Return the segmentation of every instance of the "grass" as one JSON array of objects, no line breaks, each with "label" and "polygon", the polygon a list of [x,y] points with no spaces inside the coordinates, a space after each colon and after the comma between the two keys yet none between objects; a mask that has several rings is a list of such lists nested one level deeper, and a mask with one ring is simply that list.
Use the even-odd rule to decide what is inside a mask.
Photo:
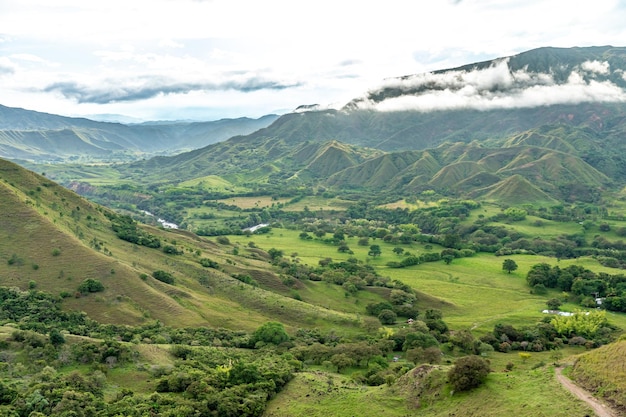
[{"label": "grass", "polygon": [[[303,240],[299,238],[299,231],[274,228],[268,235],[230,236],[231,243],[247,246],[251,240],[257,246],[266,250],[273,248],[283,250],[285,256],[295,255],[299,261],[309,265],[317,265],[320,260],[328,257],[336,261],[345,260],[351,257],[374,266],[380,274],[407,283],[421,294],[418,300],[418,309],[436,308],[443,311],[445,320],[452,329],[472,329],[477,334],[483,334],[492,330],[494,325],[500,322],[523,326],[534,323],[545,317],[541,311],[546,309],[546,302],[549,298],[562,296],[560,292],[550,291],[545,295],[531,295],[525,279],[528,270],[534,265],[542,262],[563,267],[575,264],[598,272],[617,273],[614,269],[601,266],[592,258],[571,259],[558,261],[549,257],[530,255],[518,255],[499,257],[483,252],[472,257],[455,259],[448,266],[443,261],[433,262],[402,269],[387,268],[387,262],[402,259],[391,251],[396,245],[371,238],[369,243],[381,245],[382,255],[376,258],[367,255],[370,246],[358,246],[356,237],[345,239],[354,254],[339,253],[336,246],[317,239]],[[417,254],[431,251],[438,252],[442,249],[436,245],[427,251],[422,243],[409,245],[400,245],[404,250]],[[609,322],[626,330],[626,314],[608,313]],[[519,268],[510,274],[502,270],[502,263],[505,258],[513,259]],[[571,309],[579,308],[570,304]],[[562,309],[568,308],[567,303]]]},{"label": "grass", "polygon": [[626,367],[624,359],[626,356],[626,338],[615,343],[601,347],[595,350],[587,352],[579,356],[571,370],[569,376],[574,379],[581,385],[600,396],[608,400],[622,410],[626,410],[626,398],[623,396],[626,391]]},{"label": "grass", "polygon": [[381,208],[394,209],[398,209],[396,208],[403,209],[414,210],[418,209],[434,207],[438,206],[438,203],[430,201],[425,201],[417,200],[411,203],[404,199],[394,202],[385,204],[380,206]]},{"label": "grass", "polygon": [[[452,393],[445,383],[445,374],[450,365],[442,365],[426,374],[417,371],[411,371],[390,386],[369,387],[353,384],[348,376],[318,370],[298,373],[282,392],[269,402],[264,417],[279,417],[297,415],[320,416],[400,416],[415,415],[431,417],[465,416],[497,417],[510,414],[513,409],[518,417],[589,415],[589,409],[563,389],[555,378],[552,366],[541,363],[550,363],[550,352],[532,353],[531,358],[523,362],[516,353],[508,354],[494,353],[490,358],[492,371],[484,385],[468,393]],[[509,362],[515,363],[512,371],[504,373],[504,365]]]}]

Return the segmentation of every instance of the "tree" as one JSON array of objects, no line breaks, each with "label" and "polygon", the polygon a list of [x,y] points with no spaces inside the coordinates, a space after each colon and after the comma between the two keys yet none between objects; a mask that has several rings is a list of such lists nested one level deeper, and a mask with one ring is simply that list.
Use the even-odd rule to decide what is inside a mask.
[{"label": "tree", "polygon": [[380,320],[382,324],[394,324],[396,321],[397,317],[396,313],[391,310],[387,309],[383,309],[378,315],[378,319]]},{"label": "tree", "polygon": [[268,250],[268,254],[272,260],[275,260],[283,256],[283,251],[275,248],[271,248]]},{"label": "tree", "polygon": [[490,366],[488,361],[476,355],[469,356],[463,357],[457,360],[453,368],[448,372],[448,381],[452,386],[455,391],[465,391],[470,390],[479,386],[484,382],[490,371]]},{"label": "tree", "polygon": [[344,353],[339,353],[341,354],[336,354],[331,357],[330,361],[337,369],[337,373],[341,372],[341,370],[351,366],[355,364],[355,362],[351,357]]},{"label": "tree", "polygon": [[90,278],[85,280],[79,285],[78,290],[79,292],[84,294],[104,291],[104,286],[100,281],[93,279]]},{"label": "tree", "polygon": [[289,340],[289,336],[286,332],[282,324],[278,322],[267,322],[262,325],[256,329],[252,336],[251,342],[255,345],[259,342],[266,344],[271,344],[278,345]]},{"label": "tree", "polygon": [[518,266],[514,260],[510,259],[506,259],[503,261],[502,268],[502,269],[506,271],[510,274],[513,271],[518,269]]},{"label": "tree", "polygon": [[549,309],[552,310],[558,310],[560,307],[562,303],[561,302],[558,298],[550,298],[546,303]]},{"label": "tree", "polygon": [[368,255],[374,257],[380,256],[382,252],[380,246],[376,244],[370,246],[370,251],[369,249]]},{"label": "tree", "polygon": [[65,339],[63,335],[56,329],[54,329],[50,331],[49,336],[50,343],[54,346],[58,346],[63,344],[65,343]]},{"label": "tree", "polygon": [[404,251],[404,249],[399,247],[395,247],[393,250],[393,252],[397,255],[401,255]]}]

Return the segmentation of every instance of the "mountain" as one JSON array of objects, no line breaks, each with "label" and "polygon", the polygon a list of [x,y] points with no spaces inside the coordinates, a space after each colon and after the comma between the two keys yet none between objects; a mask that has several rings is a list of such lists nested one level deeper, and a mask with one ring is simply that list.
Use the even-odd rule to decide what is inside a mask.
[{"label": "mountain", "polygon": [[71,118],[16,108],[12,108],[0,105],[0,157],[44,162],[82,161],[114,161],[125,160],[129,161],[158,154],[172,154],[186,150],[196,149],[238,135],[250,133],[268,125],[276,119],[278,115],[269,115],[256,119],[244,118],[228,119],[206,122],[172,122],[129,124],[98,122],[82,118]]},{"label": "mountain", "polygon": [[[308,177],[295,175],[307,166],[296,163],[284,164],[286,156],[309,143],[341,143],[379,152],[370,154],[377,159],[341,165],[323,164],[327,169],[319,172],[327,179],[326,185],[377,188],[391,183],[397,190],[414,190],[428,186],[444,190],[461,192],[471,184],[490,186],[512,175],[520,175],[543,192],[550,192],[561,185],[577,180],[590,187],[604,187],[613,181],[626,182],[626,143],[623,139],[626,132],[626,48],[605,46],[585,48],[541,48],[517,55],[446,70],[385,80],[381,86],[350,102],[340,110],[318,110],[320,106],[301,106],[296,112],[284,115],[266,128],[191,152],[173,157],[135,163],[125,174],[139,173],[142,180],[155,168],[182,175],[183,179],[216,174],[228,177],[237,174],[261,183],[291,178],[306,182]],[[411,151],[434,150],[446,143],[457,143],[457,147],[447,147],[447,157],[437,150],[430,153],[439,155],[435,161],[428,159],[414,165],[425,154],[415,154]],[[253,174],[258,168],[272,174],[261,176]],[[469,149],[460,144],[479,144]],[[464,162],[451,168],[445,165]],[[466,154],[452,155],[455,150]],[[326,181],[318,175],[315,181]]]},{"label": "mountain", "polygon": [[393,111],[409,109],[419,111],[445,110],[467,108],[482,110],[501,108],[513,108],[536,107],[544,105],[590,102],[623,102],[626,83],[624,72],[626,65],[626,48],[609,46],[579,48],[539,48],[512,56],[426,73],[387,79],[380,86],[369,91],[364,97],[356,98],[347,104],[345,108],[376,108],[382,111]]}]

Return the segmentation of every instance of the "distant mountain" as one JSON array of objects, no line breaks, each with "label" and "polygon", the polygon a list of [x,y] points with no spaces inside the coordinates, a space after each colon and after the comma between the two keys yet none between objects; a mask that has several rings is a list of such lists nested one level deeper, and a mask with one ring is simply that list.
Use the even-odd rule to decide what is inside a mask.
[{"label": "distant mountain", "polygon": [[12,108],[0,105],[0,157],[30,160],[38,162],[50,162],[104,160],[110,161],[133,160],[158,154],[172,154],[201,147],[224,140],[236,135],[248,134],[268,125],[276,119],[278,115],[268,115],[258,119],[241,118],[235,119],[225,119],[207,122],[176,122],[133,124],[127,125],[118,123],[98,122],[83,118],[71,118],[16,108]]},{"label": "distant mountain", "polygon": [[[552,202],[556,199],[589,199],[600,190],[626,185],[626,48],[593,47],[567,49],[543,48],[504,58],[431,73],[386,80],[381,87],[353,100],[340,110],[319,110],[320,106],[301,106],[295,112],[283,115],[266,128],[172,157],[161,157],[121,167],[127,177],[147,182],[168,180],[172,182],[217,174],[231,181],[261,184],[322,185],[328,187],[358,189],[380,192],[407,193],[430,189],[446,194],[494,199],[526,198],[530,201]],[[448,105],[463,97],[467,98],[464,105]]]}]

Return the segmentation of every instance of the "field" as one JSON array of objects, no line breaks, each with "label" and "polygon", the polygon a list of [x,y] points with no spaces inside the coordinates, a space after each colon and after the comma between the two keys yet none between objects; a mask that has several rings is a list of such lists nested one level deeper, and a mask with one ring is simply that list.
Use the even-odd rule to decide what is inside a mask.
[{"label": "field", "polygon": [[[515,255],[504,257],[497,257],[492,254],[481,253],[472,257],[455,259],[448,266],[442,261],[425,263],[412,267],[400,269],[386,267],[387,262],[403,259],[391,251],[396,245],[377,239],[370,239],[370,244],[380,244],[382,254],[375,258],[368,256],[369,246],[359,246],[357,237],[345,238],[353,254],[338,252],[336,246],[318,239],[304,240],[299,238],[300,231],[273,228],[269,234],[246,236],[229,236],[230,241],[244,248],[253,242],[255,246],[267,250],[273,248],[282,250],[285,256],[291,257],[309,265],[317,265],[320,260],[328,258],[338,261],[354,257],[359,261],[374,266],[380,275],[400,280],[424,295],[418,309],[435,308],[443,311],[445,320],[454,330],[471,329],[480,334],[490,331],[497,322],[504,322],[519,326],[539,321],[545,316],[540,312],[545,309],[548,298],[563,296],[558,291],[551,291],[545,295],[532,295],[525,279],[528,270],[535,264],[542,263],[564,267],[571,265],[581,265],[594,271],[615,274],[616,270],[599,265],[594,259],[588,258],[571,259],[558,261],[554,258],[530,255]],[[439,252],[442,248],[436,245],[427,250],[424,244],[401,245],[401,247],[414,254],[429,252]],[[611,322],[626,330],[626,314],[607,313]],[[503,258],[514,259],[519,268],[510,274],[502,270]],[[573,311],[580,307],[565,303],[561,309]]]}]

